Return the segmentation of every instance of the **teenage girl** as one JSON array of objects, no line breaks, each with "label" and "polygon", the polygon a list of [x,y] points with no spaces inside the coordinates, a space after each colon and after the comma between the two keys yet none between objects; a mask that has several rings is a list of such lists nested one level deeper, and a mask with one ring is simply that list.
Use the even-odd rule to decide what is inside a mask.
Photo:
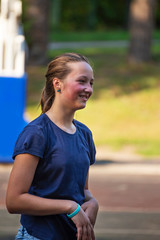
[{"label": "teenage girl", "polygon": [[20,134],[15,145],[13,156],[14,162],[13,168],[10,176],[7,193],[6,202],[7,208],[10,213],[16,213],[21,214],[21,226],[15,239],[66,240],[94,240],[94,226],[98,210],[98,204],[95,198],[91,194],[88,188],[89,172],[89,166],[95,162],[95,149],[91,131],[83,124],[78,121],[74,120],[74,115],[77,110],[85,108],[87,101],[93,93],[93,81],[94,83],[93,71],[86,57],[75,53],[67,53],[57,57],[50,62],[46,75],[46,83],[41,96],[41,102],[42,114],[37,118],[26,126]]}]

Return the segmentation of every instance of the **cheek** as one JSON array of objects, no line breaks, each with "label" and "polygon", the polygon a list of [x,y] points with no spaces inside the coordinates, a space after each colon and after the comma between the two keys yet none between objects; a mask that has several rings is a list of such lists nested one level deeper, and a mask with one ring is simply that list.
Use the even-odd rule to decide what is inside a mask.
[{"label": "cheek", "polygon": [[72,99],[76,99],[78,94],[83,90],[83,87],[79,85],[74,84],[76,85],[74,85],[68,84],[66,89],[66,93],[68,97],[68,98]]}]

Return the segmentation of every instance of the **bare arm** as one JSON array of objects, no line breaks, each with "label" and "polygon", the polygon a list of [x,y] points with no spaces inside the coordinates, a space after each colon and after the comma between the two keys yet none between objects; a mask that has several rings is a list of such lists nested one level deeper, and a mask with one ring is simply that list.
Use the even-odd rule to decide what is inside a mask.
[{"label": "bare arm", "polygon": [[97,200],[93,197],[88,188],[89,174],[89,172],[86,180],[85,189],[85,201],[83,205],[81,206],[84,211],[90,220],[91,223],[94,228],[94,226],[95,224],[98,211],[99,208]]},{"label": "bare arm", "polygon": [[[16,156],[13,168],[9,180],[6,198],[6,204],[7,208],[10,213],[20,213],[32,215],[40,215],[38,216],[57,214],[68,213],[72,213],[77,207],[77,203],[73,201],[69,200],[49,199],[44,198],[32,195],[28,193],[30,187],[32,182],[39,159],[38,157],[28,154],[21,154]],[[93,231],[92,226],[88,217],[85,213],[83,209],[81,208],[78,214],[73,217],[72,220],[75,224],[77,228],[77,240],[86,240],[86,235],[90,239],[95,240]]]},{"label": "bare arm", "polygon": [[21,154],[16,156],[12,171],[10,177],[8,185],[7,193],[6,198],[6,204],[7,208],[10,213],[21,213],[33,215],[46,215],[66,213],[70,213],[74,211],[77,207],[77,205],[74,201],[66,200],[47,199],[29,194],[28,191],[31,185],[35,172],[39,159],[38,157],[28,154]]}]

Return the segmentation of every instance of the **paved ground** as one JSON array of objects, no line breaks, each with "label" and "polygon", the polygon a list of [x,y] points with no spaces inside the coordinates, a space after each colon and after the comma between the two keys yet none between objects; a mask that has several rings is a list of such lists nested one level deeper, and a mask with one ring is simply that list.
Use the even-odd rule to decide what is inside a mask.
[{"label": "paved ground", "polygon": [[[124,47],[128,47],[129,43],[129,41],[123,40],[110,40],[112,41],[106,40],[108,41],[92,41],[70,42],[50,42],[48,46],[48,49],[52,50],[57,49],[64,49],[62,48],[69,49],[74,49],[87,48],[91,47],[96,48],[115,48]],[[159,43],[159,40],[154,40],[153,42],[154,44]]]},{"label": "paved ground", "polygon": [[75,49],[84,48],[93,47],[106,48],[126,47],[128,46],[128,41],[122,41],[118,40],[120,41],[93,41],[75,42],[53,42],[49,43],[48,48],[51,50],[65,48]]},{"label": "paved ground", "polygon": [[96,235],[98,240],[106,239],[107,240],[155,240],[160,239],[160,194],[159,190],[160,182],[160,166],[159,168],[160,161],[151,161],[147,163],[142,161],[122,161],[118,162],[106,161],[99,161],[98,165],[92,167],[90,174],[90,188],[92,192],[98,200],[100,205],[100,211],[96,226]]},{"label": "paved ground", "polygon": [[[149,161],[144,161],[137,158],[134,162],[133,158],[129,161],[121,159],[120,161],[112,160],[99,160],[95,166],[91,167],[90,174],[90,188],[93,194],[98,200],[100,205],[100,209],[95,230],[97,240],[160,240],[160,193],[159,189],[160,183],[160,160]],[[13,240],[19,224],[19,216],[7,214],[4,204],[4,199],[9,173],[12,165],[1,165],[0,166],[0,217],[0,240]]]}]

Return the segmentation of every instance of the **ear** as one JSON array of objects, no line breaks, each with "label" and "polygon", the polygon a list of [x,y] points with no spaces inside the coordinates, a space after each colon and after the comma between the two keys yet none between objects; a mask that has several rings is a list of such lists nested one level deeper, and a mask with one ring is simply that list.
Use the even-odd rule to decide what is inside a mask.
[{"label": "ear", "polygon": [[61,83],[60,79],[56,78],[54,78],[53,81],[53,85],[55,90],[56,90],[61,88]]}]

